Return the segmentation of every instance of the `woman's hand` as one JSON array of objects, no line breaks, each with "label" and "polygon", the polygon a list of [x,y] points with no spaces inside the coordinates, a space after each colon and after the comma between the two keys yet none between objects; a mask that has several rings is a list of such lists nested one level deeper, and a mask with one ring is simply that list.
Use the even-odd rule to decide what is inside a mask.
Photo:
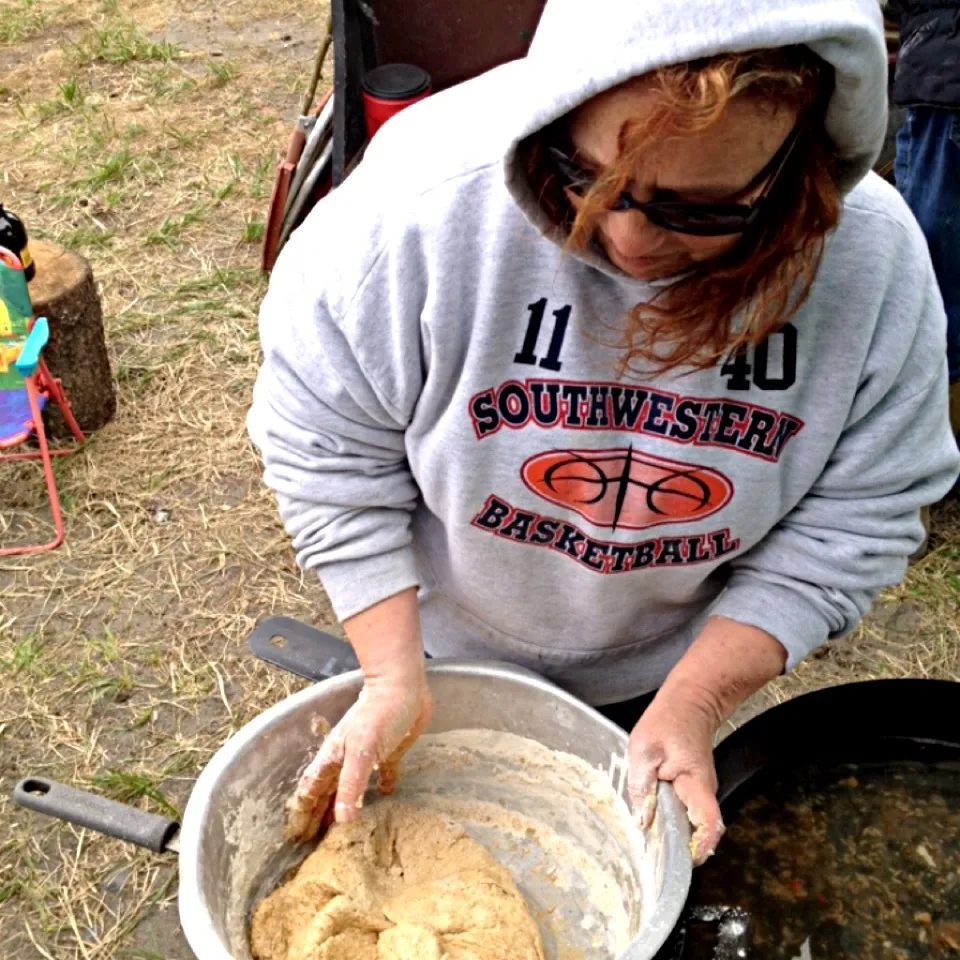
[{"label": "woman's hand", "polygon": [[428,725],[433,715],[433,702],[427,685],[422,656],[418,672],[411,675],[383,676],[366,681],[357,701],[328,735],[317,754],[302,775],[295,793],[288,805],[287,836],[293,839],[312,840],[328,817],[332,800],[334,817],[340,823],[356,818],[372,774],[377,772],[379,793],[390,794],[395,787],[400,760]]},{"label": "woman's hand", "polygon": [[629,796],[639,826],[644,830],[652,824],[656,808],[658,782],[662,780],[672,783],[679,798],[686,808],[693,830],[690,847],[694,865],[700,865],[714,853],[725,829],[716,796],[717,779],[713,758],[713,741],[719,725],[715,712],[705,696],[665,688],[656,697],[633,729],[629,743]]},{"label": "woman's hand", "polygon": [[631,733],[629,749],[629,796],[638,822],[643,829],[652,823],[656,808],[657,785],[660,780],[671,782],[687,810],[692,827],[691,854],[697,866],[714,853],[725,829],[716,796],[717,777],[713,759],[714,739],[721,725],[743,701],[783,671],[787,656],[785,648],[771,635],[761,629],[721,617],[711,617],[695,641],[669,674],[666,681]]},{"label": "woman's hand", "polygon": [[426,678],[424,653],[420,636],[416,590],[410,589],[387,599],[345,622],[345,628],[364,672],[364,685],[356,702],[332,730],[300,778],[296,791],[287,805],[288,818],[285,832],[289,839],[311,840],[332,814],[337,821],[344,822],[356,818],[372,774],[377,773],[379,792],[386,794],[394,791],[400,760],[430,723],[434,709]]}]

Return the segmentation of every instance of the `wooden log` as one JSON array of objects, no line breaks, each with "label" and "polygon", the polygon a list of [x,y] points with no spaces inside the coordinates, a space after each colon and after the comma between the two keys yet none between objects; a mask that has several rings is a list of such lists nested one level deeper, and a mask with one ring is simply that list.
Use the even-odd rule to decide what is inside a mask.
[{"label": "wooden log", "polygon": [[[31,240],[31,251],[36,262],[36,276],[28,286],[35,316],[47,316],[50,324],[50,342],[42,354],[51,373],[61,380],[74,415],[85,433],[95,430],[111,420],[116,410],[116,395],[106,347],[101,305],[89,262],[82,256],[59,245],[39,240]],[[68,438],[71,434],[58,409],[50,405],[46,427],[53,438]]]}]

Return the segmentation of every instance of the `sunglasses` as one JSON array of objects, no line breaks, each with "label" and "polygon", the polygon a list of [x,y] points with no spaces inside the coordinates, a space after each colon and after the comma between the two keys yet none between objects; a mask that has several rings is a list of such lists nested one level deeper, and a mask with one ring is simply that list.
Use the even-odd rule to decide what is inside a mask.
[{"label": "sunglasses", "polygon": [[[741,191],[745,195],[764,183],[762,193],[750,204],[724,202],[703,204],[674,201],[639,202],[627,191],[622,192],[609,210],[614,211],[639,210],[654,225],[667,230],[695,236],[726,236],[744,233],[761,221],[770,209],[772,194],[800,140],[800,128],[796,126],[768,163]],[[578,196],[584,196],[596,183],[596,177],[560,148],[550,145],[546,152],[566,188]]]}]

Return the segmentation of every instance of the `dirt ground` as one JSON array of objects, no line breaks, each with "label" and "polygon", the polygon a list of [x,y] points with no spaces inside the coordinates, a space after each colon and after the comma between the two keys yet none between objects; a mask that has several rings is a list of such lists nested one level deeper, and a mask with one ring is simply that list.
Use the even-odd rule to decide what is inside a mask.
[{"label": "dirt ground", "polygon": [[[246,721],[296,688],[298,683],[252,660],[245,640],[258,619],[280,613],[330,628],[331,612],[319,586],[300,577],[243,426],[258,361],[256,311],[265,286],[256,266],[275,162],[286,141],[327,14],[324,7],[255,0],[7,0],[0,8],[0,199],[21,215],[34,235],[62,242],[89,257],[102,291],[111,359],[118,386],[119,414],[80,455],[57,464],[57,477],[66,513],[67,540],[55,555],[0,561],[0,955],[7,960],[192,960],[177,923],[175,863],[78,829],[56,825],[14,807],[7,799],[16,780],[31,773],[81,785],[160,813],[181,811],[195,778],[213,751]],[[855,636],[834,644],[763,694],[737,718],[805,689],[856,678],[909,675],[960,678],[960,508],[955,502],[935,510],[932,549]],[[0,542],[38,530],[44,519],[39,471],[7,469],[0,487]]]}]

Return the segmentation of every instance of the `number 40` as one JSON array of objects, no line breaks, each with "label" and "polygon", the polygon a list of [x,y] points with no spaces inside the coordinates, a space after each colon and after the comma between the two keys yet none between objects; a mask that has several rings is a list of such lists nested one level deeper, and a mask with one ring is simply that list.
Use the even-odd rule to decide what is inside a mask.
[{"label": "number 40", "polygon": [[[751,389],[751,373],[753,385],[762,390],[779,391],[789,389],[796,382],[797,362],[797,329],[789,323],[756,346],[753,355],[752,365],[747,350],[741,350],[730,356],[721,369],[721,375],[731,378],[727,381],[727,389],[737,391]],[[769,376],[769,361],[770,343],[776,337],[782,337],[782,357],[780,376]]]}]

